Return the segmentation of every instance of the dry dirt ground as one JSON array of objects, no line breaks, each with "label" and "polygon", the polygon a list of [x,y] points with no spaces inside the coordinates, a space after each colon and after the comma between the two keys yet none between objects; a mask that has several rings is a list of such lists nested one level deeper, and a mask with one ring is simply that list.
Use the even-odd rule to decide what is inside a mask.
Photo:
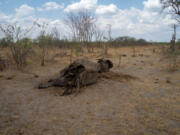
[{"label": "dry dirt ground", "polygon": [[[28,66],[24,72],[13,69],[9,69],[0,73],[0,135],[180,135],[180,70],[169,72],[168,67],[169,64],[167,60],[163,60],[160,54],[160,49],[157,47],[150,46],[146,47],[136,47],[136,57],[132,57],[132,48],[126,47],[118,48],[109,50],[108,58],[112,60],[115,66],[111,71],[122,74],[127,74],[135,77],[138,79],[121,81],[108,79],[100,79],[97,84],[83,88],[81,93],[75,96],[74,94],[62,97],[58,95],[64,90],[61,88],[36,89],[36,87],[41,81],[58,73],[63,67],[69,63],[69,56],[63,56],[59,53],[63,50],[57,49],[50,53],[49,55],[53,56],[47,63],[45,67],[40,67],[39,64],[35,66],[33,63]],[[100,50],[96,49],[96,52],[92,54],[85,53],[87,58],[88,57],[94,60],[101,57]],[[123,54],[119,68],[118,65],[119,61],[119,54]],[[155,52],[152,51],[155,47]]]}]

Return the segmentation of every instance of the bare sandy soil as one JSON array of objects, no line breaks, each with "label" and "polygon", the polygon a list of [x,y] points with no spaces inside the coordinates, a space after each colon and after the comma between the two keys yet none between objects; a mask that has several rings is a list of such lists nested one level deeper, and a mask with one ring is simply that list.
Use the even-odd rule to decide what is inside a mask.
[{"label": "bare sandy soil", "polygon": [[[167,70],[169,62],[165,60],[161,60],[160,49],[153,46],[146,47],[137,47],[136,57],[132,57],[132,48],[125,47],[116,49],[110,49],[109,58],[116,64],[112,71],[123,74],[128,74],[138,78],[138,79],[126,81],[119,81],[108,79],[100,79],[97,84],[83,88],[81,93],[75,96],[74,94],[62,97],[58,95],[63,92],[63,88],[51,88],[40,90],[35,87],[43,80],[58,73],[63,67],[69,63],[69,58],[58,55],[59,49],[53,52],[54,56],[52,60],[47,63],[45,67],[36,66],[32,64],[27,67],[26,72],[21,72],[14,69],[10,69],[0,73],[0,135],[176,135],[180,134],[180,69],[174,72],[170,72]],[[87,54],[89,58],[95,60],[100,57],[98,51],[92,54]],[[120,67],[117,67],[119,61],[118,54],[123,54],[127,55],[122,57]],[[153,48],[157,48],[155,52],[152,52]]]}]

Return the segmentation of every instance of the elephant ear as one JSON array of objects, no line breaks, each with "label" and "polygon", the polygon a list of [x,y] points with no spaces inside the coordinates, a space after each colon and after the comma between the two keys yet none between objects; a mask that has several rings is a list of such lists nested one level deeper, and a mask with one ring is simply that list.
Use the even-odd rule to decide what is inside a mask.
[{"label": "elephant ear", "polygon": [[112,68],[113,67],[113,63],[109,60],[106,60],[107,65],[108,63],[109,68]]},{"label": "elephant ear", "polygon": [[80,64],[81,65],[77,66],[76,71],[76,73],[80,73],[84,71],[85,71],[85,67],[84,66]]}]

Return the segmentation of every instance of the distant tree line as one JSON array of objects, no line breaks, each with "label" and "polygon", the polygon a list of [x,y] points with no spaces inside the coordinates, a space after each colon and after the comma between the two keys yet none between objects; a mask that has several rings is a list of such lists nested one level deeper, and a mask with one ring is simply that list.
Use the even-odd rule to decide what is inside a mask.
[{"label": "distant tree line", "polygon": [[118,37],[113,39],[112,42],[113,47],[115,44],[115,46],[119,46],[120,44],[120,46],[135,45],[147,45],[150,43],[144,39],[140,38],[142,39],[137,39],[133,37],[127,36],[121,36],[123,37]]},{"label": "distant tree line", "polygon": [[[49,45],[47,46],[61,47],[59,48],[69,47],[67,46],[71,47],[72,46],[74,42],[78,43],[83,46],[84,44],[82,42],[67,40],[69,39],[64,39],[54,38],[53,36],[49,35],[45,35],[43,36],[41,35],[36,38],[37,39],[33,39],[27,38],[28,37],[19,40],[19,42],[23,42],[28,41],[31,45],[38,46],[45,45],[46,42]],[[95,46],[100,47],[102,43],[103,44],[107,44],[108,43],[110,47],[117,46],[137,45],[146,45],[150,43],[144,39],[137,39],[133,37],[123,36],[124,37],[119,37],[115,38],[110,41],[92,41],[89,42],[89,46]],[[0,41],[0,47],[8,47],[9,43],[8,39],[6,38],[1,38]]]},{"label": "distant tree line", "polygon": [[[142,45],[159,44],[168,44],[168,42],[161,42],[145,41],[147,40],[140,38],[141,39],[137,39],[133,37],[125,36],[121,36],[123,37],[119,37],[111,39],[111,41],[103,41],[105,40],[97,41],[93,41],[89,42],[89,46],[100,47],[104,44],[108,44],[109,47],[128,46],[137,45]],[[71,47],[76,43],[82,46],[85,45],[82,42],[74,41],[66,39],[62,39],[56,38],[51,35],[46,35],[44,36],[38,36],[38,37],[34,39],[26,38],[28,37],[19,40],[19,42],[23,42],[27,41],[33,46],[40,46],[46,44],[42,42],[44,42],[48,43],[48,46],[63,48],[69,48]],[[0,46],[1,48],[6,47],[8,47],[9,43],[8,38],[1,38],[0,41]],[[177,44],[179,45],[180,43],[180,39],[178,39],[176,43]]]}]

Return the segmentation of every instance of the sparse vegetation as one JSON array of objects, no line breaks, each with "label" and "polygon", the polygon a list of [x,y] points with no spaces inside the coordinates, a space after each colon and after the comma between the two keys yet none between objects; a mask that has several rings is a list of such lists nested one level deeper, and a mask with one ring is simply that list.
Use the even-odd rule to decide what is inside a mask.
[{"label": "sparse vegetation", "polygon": [[[3,125],[2,133],[6,132],[8,134],[25,132],[24,133],[30,132],[34,134],[47,133],[43,128],[48,128],[51,133],[57,134],[61,131],[54,129],[59,129],[58,125],[62,125],[61,133],[84,133],[86,128],[91,133],[102,132],[103,135],[114,133],[118,135],[123,133],[132,134],[137,134],[141,133],[146,134],[154,132],[160,134],[179,134],[179,128],[177,127],[179,119],[178,105],[180,101],[179,98],[179,69],[174,73],[163,70],[170,64],[166,61],[159,61],[160,55],[160,46],[156,45],[152,46],[135,46],[139,54],[144,54],[141,56],[131,57],[132,53],[132,46],[114,47],[109,47],[108,50],[109,57],[115,66],[112,71],[120,74],[117,76],[110,72],[109,76],[104,76],[104,78],[99,80],[97,84],[80,89],[82,92],[76,96],[74,94],[68,97],[62,97],[58,96],[64,91],[64,88],[49,88],[45,90],[39,90],[34,87],[38,85],[40,80],[45,80],[51,78],[51,75],[59,75],[59,70],[65,68],[69,63],[69,57],[71,48],[68,49],[66,56],[59,56],[53,57],[63,51],[63,48],[49,49],[49,56],[57,60],[53,62],[47,62],[45,66],[42,67],[34,61],[27,67],[31,74],[24,73],[14,70],[17,72],[9,71],[1,72],[0,83],[0,87],[3,87],[0,100],[1,111],[0,118]],[[95,48],[93,53],[84,53],[84,56],[94,61],[100,58],[101,48]],[[26,126],[21,125],[22,117],[27,120]],[[119,63],[119,53],[123,56],[119,67],[117,67]],[[77,125],[69,127],[73,120]],[[86,120],[80,121],[79,122],[79,115]],[[94,128],[85,127],[87,125],[94,125]],[[156,48],[156,52],[152,53],[152,48]],[[42,123],[41,121],[46,119],[47,123]],[[77,58],[74,54],[73,62]],[[13,127],[9,128],[9,124],[13,124]],[[98,128],[100,124],[103,128]],[[11,94],[11,98],[9,98],[9,94]],[[48,105],[50,109],[46,109]],[[44,115],[42,117],[42,110]],[[88,51],[85,47],[84,50]],[[147,128],[151,131],[145,129]]]},{"label": "sparse vegetation", "polygon": [[[113,38],[112,34],[113,25],[110,25],[103,31],[97,26],[95,17],[88,10],[83,10],[79,12],[68,12],[65,22],[71,33],[66,37],[61,36],[61,30],[56,27],[50,28],[48,23],[35,22],[32,27],[26,29],[16,24],[0,24],[0,31],[5,35],[0,41],[0,135],[9,135],[44,134],[71,135],[75,134],[96,135],[156,135],[176,135],[180,134],[179,125],[180,115],[179,110],[180,100],[179,95],[180,81],[180,39],[176,42],[175,37],[173,42],[174,50],[170,51],[170,42],[150,42],[143,39],[138,39],[128,36]],[[33,27],[39,30],[38,37],[31,38],[27,35],[33,31]],[[81,94],[75,95],[73,94],[68,97],[59,97],[63,92],[63,95],[70,94],[74,90]],[[83,58],[88,64],[78,62],[79,58]],[[46,90],[37,90],[38,84],[40,88],[48,88]],[[104,62],[102,58],[108,58],[109,61]],[[39,85],[40,80],[47,82]],[[80,93],[80,88],[85,89],[84,92]],[[55,88],[60,84],[63,88]],[[106,75],[101,72],[107,71]],[[108,72],[111,67],[112,71]],[[13,67],[16,65],[17,69]],[[54,88],[47,87],[54,86]],[[88,63],[90,58],[90,64]],[[71,88],[77,88],[76,90]]]},{"label": "sparse vegetation", "polygon": [[0,48],[8,47],[8,38],[3,38],[1,39],[0,40]]},{"label": "sparse vegetation", "polygon": [[21,68],[27,64],[27,58],[30,54],[32,50],[32,45],[30,39],[26,38],[27,34],[31,31],[32,27],[27,29],[24,29],[16,24],[16,23],[12,24],[8,24],[0,25],[0,29],[3,33],[5,36],[4,40],[2,39],[4,45],[9,47],[13,58],[15,63],[19,69],[20,68]]}]

